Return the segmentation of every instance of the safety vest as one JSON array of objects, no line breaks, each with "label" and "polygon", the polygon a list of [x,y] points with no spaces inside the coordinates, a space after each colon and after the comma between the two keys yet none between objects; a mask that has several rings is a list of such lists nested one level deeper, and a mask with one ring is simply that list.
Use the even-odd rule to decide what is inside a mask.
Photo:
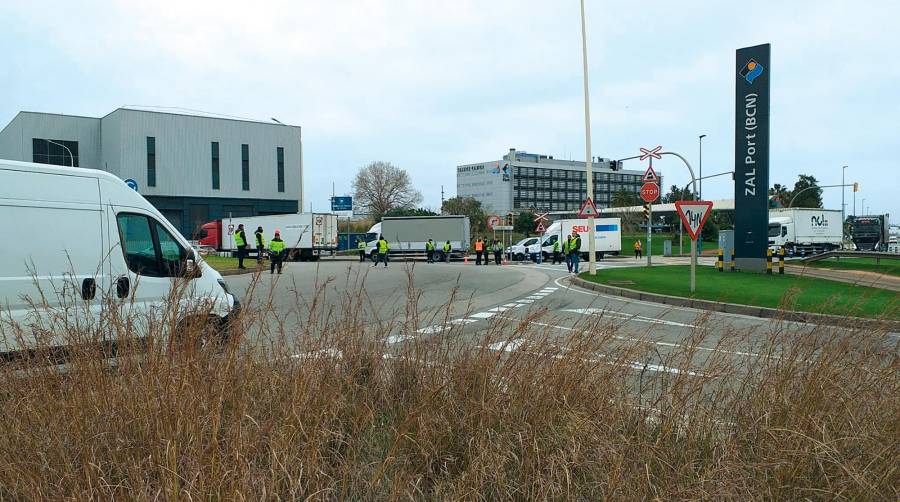
[{"label": "safety vest", "polygon": [[481,240],[477,240],[475,244],[475,250],[478,251],[483,251],[483,243]]},{"label": "safety vest", "polygon": [[559,241],[557,240],[558,241],[554,241],[552,250],[554,251],[552,252],[558,252],[560,248]]},{"label": "safety vest", "polygon": [[426,250],[431,251],[433,251],[435,247],[433,242],[429,241],[430,242],[426,242]]},{"label": "safety vest", "polygon": [[578,251],[580,247],[580,238],[576,238],[571,240],[569,250],[572,251]]},{"label": "safety vest", "polygon": [[383,254],[387,253],[387,252],[389,248],[387,241],[383,239],[382,239],[378,241],[378,245],[379,253]]},{"label": "safety vest", "polygon": [[255,234],[256,239],[257,243],[257,247],[266,247],[266,242],[263,233],[264,232],[259,231],[255,232]]},{"label": "safety vest", "polygon": [[359,241],[358,244],[358,249],[362,250],[366,248],[366,242],[364,241]]},{"label": "safety vest", "polygon": [[494,245],[494,250],[495,252],[499,252],[502,251],[502,244],[498,243]]},{"label": "safety vest", "polygon": [[443,251],[445,252],[449,252],[451,249],[451,247],[449,243],[445,243],[443,247]]},{"label": "safety vest", "polygon": [[636,250],[640,250],[642,246],[642,245],[641,241],[637,240],[634,244],[634,249]]},{"label": "safety vest", "polygon": [[234,234],[236,246],[245,246],[246,244],[245,240],[242,235],[243,231],[239,230]]},{"label": "safety vest", "polygon": [[276,238],[269,242],[268,248],[271,252],[279,254],[285,249],[284,242],[280,238]]}]

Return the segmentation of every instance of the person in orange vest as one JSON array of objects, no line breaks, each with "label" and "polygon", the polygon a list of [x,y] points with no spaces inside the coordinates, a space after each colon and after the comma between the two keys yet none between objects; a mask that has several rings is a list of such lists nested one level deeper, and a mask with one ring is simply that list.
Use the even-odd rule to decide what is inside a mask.
[{"label": "person in orange vest", "polygon": [[480,236],[475,243],[476,259],[476,265],[481,265],[484,248],[484,242]]},{"label": "person in orange vest", "polygon": [[642,241],[638,239],[634,243],[634,249],[635,259],[640,259],[642,256]]}]

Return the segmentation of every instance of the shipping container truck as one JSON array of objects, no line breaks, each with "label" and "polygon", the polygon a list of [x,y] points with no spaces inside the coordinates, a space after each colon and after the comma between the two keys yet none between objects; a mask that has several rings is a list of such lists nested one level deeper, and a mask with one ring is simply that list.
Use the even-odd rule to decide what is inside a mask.
[{"label": "shipping container truck", "polygon": [[336,251],[338,246],[338,215],[323,213],[294,213],[289,214],[249,217],[236,217],[213,221],[202,225],[199,237],[199,246],[211,246],[221,251],[237,251],[233,235],[237,230],[239,225],[243,223],[248,245],[248,254],[256,254],[256,246],[254,232],[258,227],[262,226],[266,243],[272,239],[275,230],[280,230],[282,239],[285,243],[287,258],[296,261],[313,261],[318,259],[320,255]]},{"label": "shipping container truck", "polygon": [[[581,238],[580,253],[583,259],[588,259],[589,247],[589,228],[587,219],[565,219],[555,221],[548,227],[543,236],[542,251],[545,259],[552,255],[554,242],[560,241],[561,252],[567,237],[571,235],[573,231],[578,233]],[[621,250],[621,218],[594,218],[595,230],[595,256],[600,260],[607,254],[613,254],[618,255]]]},{"label": "shipping container truck", "polygon": [[857,250],[864,251],[879,251],[886,252],[889,246],[890,238],[889,214],[881,215],[852,216],[848,217],[848,222],[850,238]]},{"label": "shipping container truck", "polygon": [[443,245],[449,240],[451,245],[451,259],[461,258],[468,253],[470,238],[470,222],[467,216],[448,215],[444,216],[396,217],[384,217],[380,223],[375,223],[368,233],[373,239],[367,242],[366,253],[374,262],[377,257],[377,240],[382,234],[389,244],[389,257],[425,257],[425,244],[431,238],[435,244],[435,261],[444,261]]},{"label": "shipping container truck", "polygon": [[801,255],[817,254],[841,248],[843,236],[840,210],[834,210],[810,208],[784,208],[769,210],[768,237],[768,245],[774,252],[783,247],[786,255],[792,256]]}]

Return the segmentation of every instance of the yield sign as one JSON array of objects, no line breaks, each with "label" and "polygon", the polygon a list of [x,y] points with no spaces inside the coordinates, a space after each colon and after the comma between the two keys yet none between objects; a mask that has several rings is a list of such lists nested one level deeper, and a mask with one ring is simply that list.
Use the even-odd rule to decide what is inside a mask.
[{"label": "yield sign", "polygon": [[641,153],[640,158],[641,161],[645,160],[648,158],[652,158],[661,159],[661,156],[659,152],[661,150],[661,146],[657,146],[651,150],[641,147],[640,150]]},{"label": "yield sign", "polygon": [[689,234],[691,240],[697,240],[703,226],[711,214],[713,203],[709,201],[677,201],[675,204],[677,212]]},{"label": "yield sign", "polygon": [[659,183],[659,177],[655,171],[650,164],[645,172],[642,179],[642,182],[647,183]]},{"label": "yield sign", "polygon": [[587,198],[583,203],[580,209],[579,214],[579,218],[599,217],[599,212],[591,198]]}]

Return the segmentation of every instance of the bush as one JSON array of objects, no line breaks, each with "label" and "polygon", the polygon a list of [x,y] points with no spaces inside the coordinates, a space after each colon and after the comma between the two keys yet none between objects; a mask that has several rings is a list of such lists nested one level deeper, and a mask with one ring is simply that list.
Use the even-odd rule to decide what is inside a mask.
[{"label": "bush", "polygon": [[[290,311],[275,310],[264,294],[247,296],[243,337],[224,346],[169,343],[182,311],[174,299],[143,344],[133,338],[132,319],[112,318],[101,326],[73,326],[63,311],[48,328],[76,346],[63,370],[32,358],[6,363],[0,383],[0,498],[5,499],[418,499],[782,499],[830,498],[895,500],[900,496],[897,470],[900,373],[896,340],[887,333],[786,325],[751,339],[746,329],[700,326],[677,347],[664,347],[647,338],[622,337],[617,320],[591,315],[569,329],[561,340],[555,319],[537,308],[520,319],[498,318],[472,340],[449,321],[451,306],[466,302],[448,291],[448,310],[426,315],[415,306],[419,294],[411,285],[393,320],[371,322],[361,276],[347,276],[348,290],[362,292],[327,299],[322,294],[307,298],[296,290]],[[119,357],[113,366],[98,356],[97,341],[119,338]],[[445,326],[444,331],[391,345],[388,336],[414,336],[421,325]],[[182,331],[187,342],[198,337],[203,326],[193,325]],[[521,346],[508,353],[487,348],[512,341]],[[11,338],[26,333],[6,323],[2,331]]]}]

